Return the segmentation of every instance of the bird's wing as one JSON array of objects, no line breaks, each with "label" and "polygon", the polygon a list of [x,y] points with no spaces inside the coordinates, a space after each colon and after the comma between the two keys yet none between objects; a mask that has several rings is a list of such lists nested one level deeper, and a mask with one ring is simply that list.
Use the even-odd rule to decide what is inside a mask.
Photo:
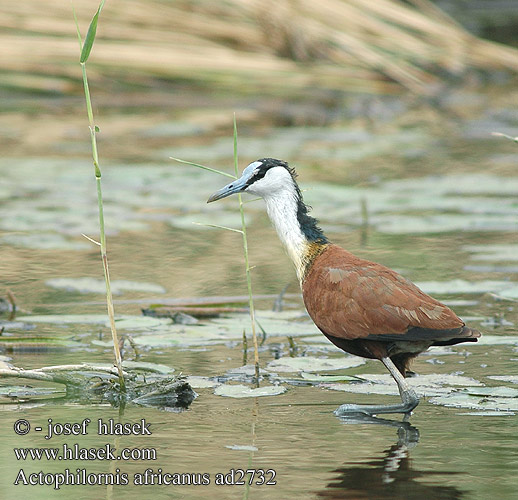
[{"label": "bird's wing", "polygon": [[464,324],[449,308],[421,291],[418,287],[395,272],[379,264],[357,258],[339,247],[334,246],[316,259],[303,284],[303,294],[306,307],[315,324],[326,334],[341,338],[349,339],[396,340],[423,340],[425,336],[430,339],[446,336],[452,337],[461,332]]}]

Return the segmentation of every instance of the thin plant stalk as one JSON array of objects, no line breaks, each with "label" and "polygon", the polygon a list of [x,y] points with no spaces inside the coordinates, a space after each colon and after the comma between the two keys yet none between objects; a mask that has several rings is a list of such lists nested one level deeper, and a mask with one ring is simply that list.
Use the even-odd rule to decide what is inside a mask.
[{"label": "thin plant stalk", "polygon": [[[243,246],[247,284],[249,299],[249,308],[251,323],[253,344],[254,348],[254,355],[255,377],[256,385],[259,386],[259,362],[258,345],[256,331],[255,309],[253,301],[253,297],[251,273],[251,269],[249,263],[248,245],[247,240],[246,224],[242,197],[241,193],[238,193],[239,206],[241,218]],[[235,175],[237,179],[239,173],[238,166],[237,141],[237,130],[236,117],[234,113],[233,126],[234,160]]]},{"label": "thin plant stalk", "polygon": [[112,336],[116,365],[119,377],[121,391],[125,391],[125,383],[122,365],[122,361],[116,327],[107,253],[101,180],[101,171],[99,163],[96,135],[99,129],[95,126],[91,100],[86,69],[86,63],[90,54],[95,38],[98,20],[101,11],[106,0],[102,0],[90,24],[84,44],[82,42],[76,18],[76,24],[81,53],[80,60],[89,126],[91,141],[93,162],[94,166],[98,204],[100,239],[99,243],[106,287],[106,293],[107,309]]},{"label": "thin plant stalk", "polygon": [[[256,323],[251,274],[251,268],[249,262],[248,246],[247,239],[246,224],[244,212],[244,202],[240,193],[238,193],[238,197],[241,220],[241,229],[236,229],[214,224],[198,224],[205,226],[229,230],[235,232],[241,233],[242,237],[245,266],[248,294],[248,298],[254,349],[255,381],[257,386],[259,386],[259,361],[258,344],[256,330]],[[235,179],[239,178],[237,147],[237,129],[236,118],[234,114],[234,161],[235,175],[192,162],[172,157],[169,158],[178,162],[186,164]]]}]

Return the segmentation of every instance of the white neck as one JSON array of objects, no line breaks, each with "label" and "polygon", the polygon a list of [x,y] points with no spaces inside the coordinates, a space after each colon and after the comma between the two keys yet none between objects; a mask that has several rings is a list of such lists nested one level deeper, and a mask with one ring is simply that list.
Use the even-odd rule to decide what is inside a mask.
[{"label": "white neck", "polygon": [[277,195],[264,196],[268,215],[274,226],[278,234],[281,241],[286,249],[288,255],[295,265],[298,278],[301,280],[304,272],[304,257],[308,245],[308,241],[301,229],[297,216],[297,201],[296,194],[287,188]]}]

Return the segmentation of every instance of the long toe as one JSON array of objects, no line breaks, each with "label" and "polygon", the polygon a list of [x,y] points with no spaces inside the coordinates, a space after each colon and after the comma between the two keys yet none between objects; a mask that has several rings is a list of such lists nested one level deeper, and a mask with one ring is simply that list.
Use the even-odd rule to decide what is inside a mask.
[{"label": "long toe", "polygon": [[419,399],[412,390],[410,394],[406,393],[404,394],[402,403],[390,405],[366,405],[344,404],[335,410],[334,414],[339,417],[343,417],[359,415],[367,415],[372,416],[380,414],[401,413],[406,414],[410,414],[413,409],[418,405]]},{"label": "long toe", "polygon": [[372,412],[372,407],[365,405],[343,404],[335,410],[334,409],[334,414],[339,417],[351,416],[360,415],[364,415],[373,416],[375,413]]}]

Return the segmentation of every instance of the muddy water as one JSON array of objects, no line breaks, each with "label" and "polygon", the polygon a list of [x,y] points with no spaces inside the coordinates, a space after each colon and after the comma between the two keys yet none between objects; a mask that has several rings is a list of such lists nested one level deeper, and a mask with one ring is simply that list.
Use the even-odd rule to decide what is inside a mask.
[{"label": "muddy water", "polygon": [[[62,400],[19,402],[3,396],[0,412],[2,497],[69,498],[248,498],[253,499],[308,498],[513,498],[518,488],[516,446],[516,374],[517,274],[518,186],[516,145],[488,136],[493,130],[517,135],[518,119],[508,108],[509,94],[495,91],[475,95],[459,92],[450,96],[447,111],[379,104],[377,122],[360,117],[332,118],[328,126],[283,127],[265,111],[272,103],[246,107],[243,102],[190,110],[117,108],[100,99],[100,143],[112,279],[129,281],[116,297],[117,313],[129,317],[121,331],[136,339],[141,361],[165,364],[217,386],[225,373],[243,365],[242,330],[247,320],[235,315],[180,331],[174,325],[139,325],[140,307],[169,298],[246,294],[239,234],[196,226],[193,222],[239,227],[235,199],[206,207],[206,197],[225,182],[225,178],[170,161],[169,155],[232,170],[231,112],[237,106],[242,164],[263,156],[281,157],[296,164],[304,194],[332,240],[365,257],[389,265],[444,300],[490,339],[485,343],[434,351],[417,359],[414,368],[424,379],[422,402],[407,424],[398,419],[366,423],[343,423],[331,411],[345,401],[388,403],[396,398],[377,376],[384,370],[374,362],[335,370],[306,365],[305,375],[358,375],[377,384],[340,387],[330,382],[294,385],[290,380],[301,379],[300,370],[278,371],[262,384],[286,387],[283,395],[234,399],[215,394],[215,387],[195,388],[199,396],[186,412],[172,413],[150,408],[127,407],[121,421],[150,423],[151,436],[97,436],[96,421],[119,418],[118,411],[103,403]],[[66,315],[104,314],[103,295],[78,279],[103,277],[96,249],[81,234],[97,237],[95,187],[88,155],[88,139],[80,100],[61,103],[41,98],[36,110],[14,111],[1,115],[5,152],[1,162],[0,287],[14,292],[23,325],[7,325],[5,335],[51,335],[71,340],[70,347],[41,350],[22,343],[3,353],[16,366],[31,368],[54,364],[112,361],[106,325],[83,320],[59,321]],[[260,353],[262,366],[273,375],[276,358],[345,359],[317,333],[303,316],[301,300],[289,297],[284,307],[302,325],[284,324],[271,313],[273,298],[258,303],[268,335]],[[256,294],[297,293],[296,278],[258,201],[246,205],[254,286]],[[62,447],[64,443],[85,448],[143,448],[155,450],[156,460],[15,460],[13,447]],[[31,486],[13,485],[19,473],[62,473],[66,469],[128,476],[130,486]],[[16,436],[12,425],[20,417],[46,430],[48,421],[75,423],[89,417],[88,435],[44,438],[45,432]],[[200,482],[207,473],[210,485],[158,485],[136,486],[130,484],[148,469],[155,473],[185,474],[178,482]],[[230,469],[256,469],[254,484],[217,485],[215,481],[240,483]],[[297,351],[290,351],[288,335],[293,336]],[[265,484],[258,485],[262,470]]]}]

